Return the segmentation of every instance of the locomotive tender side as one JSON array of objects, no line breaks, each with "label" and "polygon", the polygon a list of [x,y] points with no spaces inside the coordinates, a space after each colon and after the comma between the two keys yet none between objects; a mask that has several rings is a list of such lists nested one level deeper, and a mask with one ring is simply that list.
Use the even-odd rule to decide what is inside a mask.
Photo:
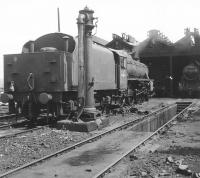
[{"label": "locomotive tender side", "polygon": [[66,77],[66,66],[67,66],[65,53],[61,52],[38,52],[36,53],[26,53],[20,54],[4,55],[4,62],[4,88],[5,92],[10,92],[11,83],[14,82],[14,92],[21,93],[27,93],[31,90],[34,90],[34,92],[40,93],[44,91],[49,92],[59,92],[68,90],[68,85]]}]

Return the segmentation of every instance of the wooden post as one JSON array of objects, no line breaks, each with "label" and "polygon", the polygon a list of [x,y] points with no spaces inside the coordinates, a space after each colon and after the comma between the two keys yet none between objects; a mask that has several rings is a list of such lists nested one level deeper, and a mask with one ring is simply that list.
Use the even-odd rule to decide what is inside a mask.
[{"label": "wooden post", "polygon": [[169,61],[170,66],[169,64],[170,68],[169,70],[170,72],[170,97],[173,97],[173,80],[174,82],[173,77],[173,57],[171,56],[168,58],[170,58]]}]

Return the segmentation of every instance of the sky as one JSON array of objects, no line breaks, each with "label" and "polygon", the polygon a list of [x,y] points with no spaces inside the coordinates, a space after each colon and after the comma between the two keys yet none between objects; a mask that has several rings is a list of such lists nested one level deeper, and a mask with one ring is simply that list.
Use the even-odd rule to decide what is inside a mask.
[{"label": "sky", "polygon": [[78,31],[77,28],[77,22],[78,12],[87,6],[94,11],[94,16],[98,18],[97,36],[98,36],[108,41],[112,41],[112,33],[118,34],[125,33],[135,37],[137,41],[144,41],[147,37],[147,31],[154,29],[158,29],[169,38],[173,43],[184,36],[184,29],[188,27],[193,31],[193,28],[200,29],[200,0],[0,0],[0,21],[1,25],[0,32],[0,79],[3,79],[3,55],[8,54],[21,53],[21,51],[23,44],[30,40],[34,40],[43,35],[49,33],[58,32],[57,19],[57,9],[59,6],[60,12],[61,32],[74,36],[76,36]]}]

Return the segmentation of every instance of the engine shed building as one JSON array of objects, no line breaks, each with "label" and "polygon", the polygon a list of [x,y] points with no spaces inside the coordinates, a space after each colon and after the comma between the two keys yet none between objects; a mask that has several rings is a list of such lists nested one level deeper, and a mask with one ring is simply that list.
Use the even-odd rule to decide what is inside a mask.
[{"label": "engine shed building", "polygon": [[156,30],[152,30],[148,32],[148,38],[139,44],[136,53],[140,58],[141,62],[145,63],[149,68],[150,73],[149,74],[150,78],[154,78],[154,85],[158,96],[169,97],[179,97],[179,84],[181,79],[183,68],[190,63],[194,62],[200,66],[200,36],[198,30],[194,28],[194,32],[191,32],[190,29],[185,29],[185,36],[176,42],[174,43],[170,42],[168,38],[161,33],[160,31]]}]

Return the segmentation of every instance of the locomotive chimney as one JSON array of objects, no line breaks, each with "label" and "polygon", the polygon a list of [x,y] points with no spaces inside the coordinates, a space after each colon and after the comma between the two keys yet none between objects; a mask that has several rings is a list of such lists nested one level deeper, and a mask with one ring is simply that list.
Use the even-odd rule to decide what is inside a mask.
[{"label": "locomotive chimney", "polygon": [[[93,69],[92,50],[92,42],[93,44],[92,37],[92,30],[94,27],[93,22],[94,18],[93,15],[94,11],[89,9],[86,7],[85,6],[84,10],[79,11],[78,25],[79,29],[79,43],[80,41],[79,52],[80,52],[79,57],[82,57],[83,54],[84,58],[84,61],[85,71],[80,69],[80,68],[84,68],[82,66],[82,61],[79,61],[80,66],[79,66],[79,70],[80,74],[79,75],[84,71],[85,81],[85,95],[84,93],[85,98],[85,102],[84,111],[90,113],[95,113],[96,111],[95,107],[94,94],[94,78],[93,73],[94,75]],[[84,76],[79,76],[80,77],[80,82],[82,82],[82,78]],[[82,92],[80,91],[79,95],[82,95]],[[83,47],[81,46],[84,45]],[[83,53],[82,51],[83,49]]]},{"label": "locomotive chimney", "polygon": [[34,41],[30,41],[30,50],[29,48],[30,53],[34,53]]}]

